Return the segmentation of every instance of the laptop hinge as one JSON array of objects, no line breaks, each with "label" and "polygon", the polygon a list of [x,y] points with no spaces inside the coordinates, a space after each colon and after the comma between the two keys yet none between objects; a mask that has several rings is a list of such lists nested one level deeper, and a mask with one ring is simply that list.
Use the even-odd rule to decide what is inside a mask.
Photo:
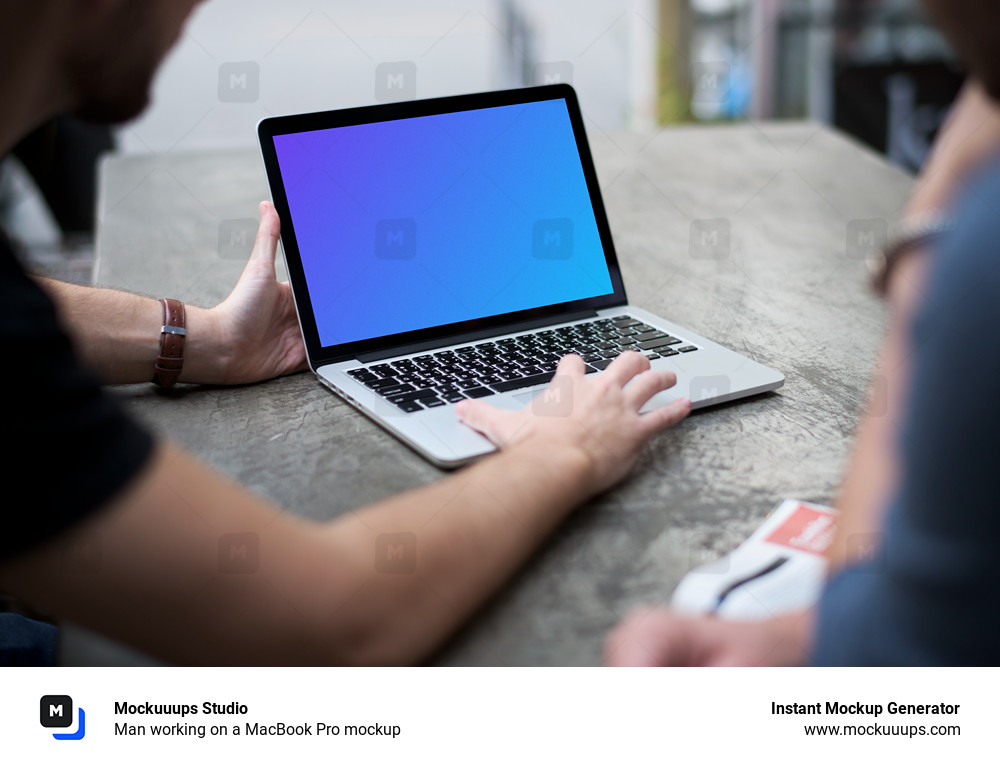
[{"label": "laptop hinge", "polygon": [[504,325],[462,334],[439,338],[432,340],[388,348],[356,355],[356,359],[365,364],[384,359],[412,354],[453,345],[472,342],[492,337],[514,333],[597,316],[596,310],[581,311]]}]

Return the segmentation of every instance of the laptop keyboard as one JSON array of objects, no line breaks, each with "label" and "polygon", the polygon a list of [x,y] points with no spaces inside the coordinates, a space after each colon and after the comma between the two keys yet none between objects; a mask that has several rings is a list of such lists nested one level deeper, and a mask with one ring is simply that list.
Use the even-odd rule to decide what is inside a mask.
[{"label": "laptop keyboard", "polygon": [[621,315],[487,342],[348,370],[348,374],[405,412],[413,412],[442,406],[469,398],[478,398],[547,383],[553,378],[559,360],[566,354],[577,353],[584,359],[587,374],[605,369],[617,355],[627,350],[641,351],[651,360],[695,351],[699,348],[630,316]]}]

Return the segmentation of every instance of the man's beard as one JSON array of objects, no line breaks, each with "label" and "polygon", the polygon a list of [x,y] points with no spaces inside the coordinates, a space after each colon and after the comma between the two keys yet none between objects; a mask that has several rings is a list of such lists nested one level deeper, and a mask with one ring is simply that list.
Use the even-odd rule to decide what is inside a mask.
[{"label": "man's beard", "polygon": [[124,96],[120,95],[113,99],[91,99],[80,105],[75,111],[76,116],[91,123],[104,124],[119,124],[127,122],[139,116],[147,108],[150,98],[147,90]]},{"label": "man's beard", "polygon": [[84,68],[78,75],[76,92],[81,94],[81,100],[73,112],[80,118],[94,123],[109,124],[117,124],[129,121],[139,116],[146,108],[150,101],[150,92],[155,69],[144,72],[140,70],[134,70],[125,78],[110,84],[105,81],[104,72],[98,68],[90,69]]}]

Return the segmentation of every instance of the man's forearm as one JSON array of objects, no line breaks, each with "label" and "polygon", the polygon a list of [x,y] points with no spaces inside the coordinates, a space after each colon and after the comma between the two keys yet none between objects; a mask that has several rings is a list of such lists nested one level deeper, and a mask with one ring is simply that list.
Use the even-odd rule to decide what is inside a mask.
[{"label": "man's forearm", "polygon": [[[535,548],[570,511],[590,495],[584,457],[569,449],[547,450],[544,445],[524,444],[486,459],[462,473],[362,509],[332,524],[326,534],[357,554],[357,570],[367,573],[346,608],[349,612],[357,601],[364,604],[364,629],[345,650],[345,657],[355,664],[409,663],[427,656],[526,560]],[[311,651],[318,660],[327,652],[321,633],[306,633],[313,639]],[[348,625],[355,622],[345,614]]]},{"label": "man's forearm", "polygon": [[[594,489],[589,486],[586,459],[569,447],[555,452],[540,443],[521,445],[434,484],[382,501],[322,526],[288,514],[222,478],[173,446],[161,447],[144,477],[109,508],[46,546],[0,569],[3,586],[42,610],[74,620],[173,662],[221,664],[394,664],[421,660],[456,628],[526,557],[559,520]],[[98,572],[74,574],[65,567],[66,551],[96,540],[102,553]],[[235,569],[227,568],[228,543],[244,549]]]},{"label": "man's forearm", "polygon": [[[160,344],[160,329],[163,324],[162,306],[157,300],[121,291],[68,284],[41,277],[39,281],[55,303],[63,326],[73,339],[79,357],[108,383],[134,383],[150,381]],[[198,307],[186,306],[187,325],[181,381],[209,383],[224,380],[222,371],[227,360],[211,312]]]}]

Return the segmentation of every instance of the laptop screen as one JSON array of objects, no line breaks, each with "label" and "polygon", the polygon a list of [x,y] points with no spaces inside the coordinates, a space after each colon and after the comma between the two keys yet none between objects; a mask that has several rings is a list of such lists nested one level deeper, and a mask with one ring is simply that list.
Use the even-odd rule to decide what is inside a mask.
[{"label": "laptop screen", "polygon": [[566,100],[555,99],[273,135],[273,144],[320,344],[326,347],[608,295],[614,290]]}]

